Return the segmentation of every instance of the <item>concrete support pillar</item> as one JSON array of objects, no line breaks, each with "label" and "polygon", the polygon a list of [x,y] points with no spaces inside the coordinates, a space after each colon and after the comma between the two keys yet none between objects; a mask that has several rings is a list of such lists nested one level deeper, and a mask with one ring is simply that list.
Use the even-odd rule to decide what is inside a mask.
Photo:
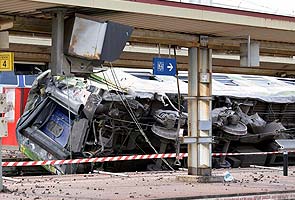
[{"label": "concrete support pillar", "polygon": [[[196,48],[190,48],[189,51],[189,62],[188,81],[189,79],[188,85],[189,89],[188,90],[188,96],[191,97],[197,97],[198,95],[198,67],[197,69],[198,63],[198,49]],[[192,98],[192,99],[188,101],[188,136],[191,137],[197,137],[198,129],[198,104],[197,99]],[[198,152],[197,143],[190,143],[192,144],[188,144],[188,174],[191,175],[197,175],[198,159]]]},{"label": "concrete support pillar", "polygon": [[198,69],[199,75],[198,89],[199,87],[198,110],[198,115],[199,119],[198,124],[199,125],[198,129],[198,157],[199,157],[197,174],[203,176],[211,176],[212,162],[212,158],[211,154],[212,150],[211,147],[212,145],[210,140],[212,139],[211,101],[212,95],[211,82],[212,84],[212,50],[204,47],[199,49]]},{"label": "concrete support pillar", "polygon": [[211,144],[212,140],[211,105],[211,101],[212,91],[211,87],[212,69],[212,50],[206,47],[202,47],[198,48],[189,48],[189,89],[188,96],[191,97],[188,103],[188,118],[189,116],[188,131],[189,137],[197,137],[197,143],[188,144],[188,151],[189,155],[188,162],[188,174],[191,175],[207,176],[211,176],[212,165],[211,156],[212,149]]}]

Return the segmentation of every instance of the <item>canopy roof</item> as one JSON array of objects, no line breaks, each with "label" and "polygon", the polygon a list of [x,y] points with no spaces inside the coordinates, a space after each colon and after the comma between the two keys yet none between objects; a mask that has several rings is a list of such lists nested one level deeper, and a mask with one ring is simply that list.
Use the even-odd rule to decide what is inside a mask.
[{"label": "canopy roof", "polygon": [[[209,35],[209,47],[216,52],[237,54],[239,51],[239,44],[247,41],[248,34],[252,39],[260,42],[260,54],[266,56],[275,56],[292,57],[295,53],[295,19],[292,17],[221,8],[162,0],[106,0],[108,1],[97,0],[0,0],[0,22],[10,20],[14,22],[14,26],[11,30],[11,34],[20,35],[50,37],[51,33],[50,16],[44,9],[52,9],[58,7],[67,8],[67,16],[71,15],[76,12],[94,16],[101,20],[109,20],[133,26],[135,30],[130,40],[133,43],[149,44],[176,45],[184,47],[189,47],[198,45],[198,34]],[[125,53],[117,65],[128,66],[128,62],[132,66],[146,67],[151,66],[151,62],[146,63],[148,58],[150,61],[150,54],[146,53],[138,52],[140,54],[132,53]],[[285,72],[295,71],[295,67],[292,62],[288,63],[277,64],[262,64],[262,69],[275,70],[268,74],[274,74],[275,71],[281,72]],[[16,55],[16,60],[24,59],[29,54],[23,49],[29,49],[31,53],[43,54],[32,58],[45,58],[44,53],[48,54],[49,52],[43,50],[38,47],[35,52],[30,48],[23,47],[12,46],[12,51],[16,51],[23,50],[22,54]],[[226,62],[213,62],[217,67],[228,66],[238,68],[239,62],[233,63],[231,59],[225,59]],[[247,70],[241,68],[243,72],[257,73],[257,68],[250,68]],[[226,70],[217,71],[212,69],[217,72],[226,72]],[[183,65],[187,65],[187,61],[185,61]],[[234,69],[228,69],[229,73]],[[236,74],[240,71],[234,71]]]}]

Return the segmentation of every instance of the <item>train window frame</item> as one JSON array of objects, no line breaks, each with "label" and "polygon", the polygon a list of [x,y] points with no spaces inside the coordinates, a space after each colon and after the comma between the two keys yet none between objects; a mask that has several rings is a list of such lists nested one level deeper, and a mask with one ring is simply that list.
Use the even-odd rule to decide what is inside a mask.
[{"label": "train window frame", "polygon": [[243,75],[240,77],[247,79],[245,80],[251,81],[258,85],[258,86],[265,87],[274,87],[279,86],[278,83],[275,82],[267,79],[263,77],[259,76],[247,76]]},{"label": "train window frame", "polygon": [[281,78],[277,78],[278,81],[282,81],[283,83],[287,83],[286,84],[295,86],[295,79],[289,79]]},{"label": "train window frame", "polygon": [[231,86],[240,86],[240,84],[236,83],[233,79],[226,75],[218,74],[214,74],[213,76],[212,74],[212,79],[218,82],[224,84],[222,85]]}]

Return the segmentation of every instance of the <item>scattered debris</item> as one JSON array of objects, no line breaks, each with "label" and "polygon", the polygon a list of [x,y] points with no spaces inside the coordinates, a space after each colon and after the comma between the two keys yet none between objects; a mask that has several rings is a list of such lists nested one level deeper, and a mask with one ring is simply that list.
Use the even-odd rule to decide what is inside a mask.
[{"label": "scattered debris", "polygon": [[4,177],[3,175],[2,179],[8,181],[17,182],[15,183],[20,183],[21,181],[21,180],[8,177]]},{"label": "scattered debris", "polygon": [[261,166],[255,165],[250,165],[250,167],[255,168],[265,169],[274,170],[283,171],[283,169],[282,168],[274,167]]},{"label": "scattered debris", "polygon": [[123,173],[119,173],[107,172],[103,171],[93,170],[93,173],[97,173],[107,175],[116,176],[129,177],[129,175]]},{"label": "scattered debris", "polygon": [[230,182],[234,180],[234,178],[229,171],[226,171],[224,174],[224,181],[226,182]]}]

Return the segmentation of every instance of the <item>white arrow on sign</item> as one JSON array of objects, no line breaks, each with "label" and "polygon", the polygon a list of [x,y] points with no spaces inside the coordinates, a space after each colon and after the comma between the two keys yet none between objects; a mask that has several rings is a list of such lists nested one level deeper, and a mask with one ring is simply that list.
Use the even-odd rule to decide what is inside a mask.
[{"label": "white arrow on sign", "polygon": [[173,66],[170,62],[169,65],[166,67],[170,70],[168,71],[172,71],[173,67]]}]

